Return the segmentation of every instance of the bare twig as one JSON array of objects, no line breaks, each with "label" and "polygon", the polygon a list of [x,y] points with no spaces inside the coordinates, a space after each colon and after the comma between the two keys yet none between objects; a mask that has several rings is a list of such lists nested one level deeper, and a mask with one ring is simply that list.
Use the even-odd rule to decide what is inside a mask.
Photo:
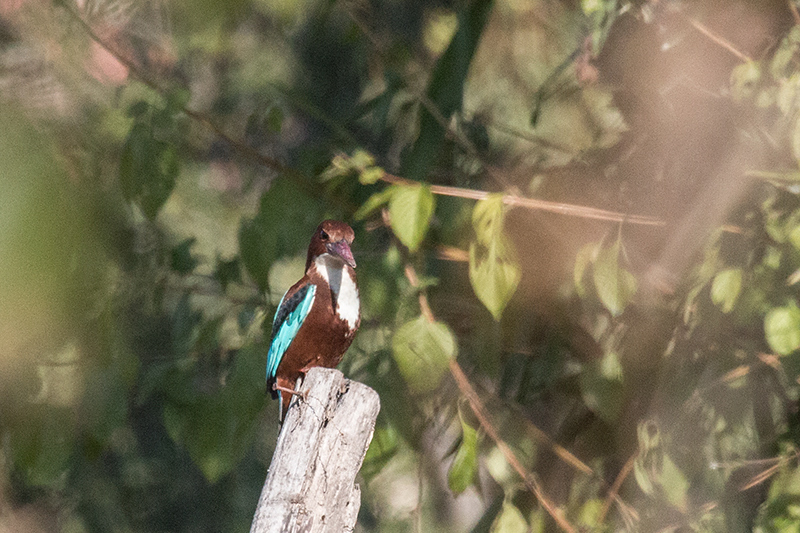
[{"label": "bare twig", "polygon": [[454,377],[461,392],[467,399],[480,424],[499,449],[508,463],[517,473],[545,510],[554,520],[562,530],[574,533],[575,529],[565,517],[562,509],[552,502],[544,493],[537,480],[524,467],[511,449],[500,436],[497,430],[491,421],[479,397],[460,366],[455,359],[450,359],[450,371]]},{"label": "bare twig", "polygon": [[728,51],[744,62],[749,62],[753,60],[747,55],[739,50],[730,42],[712,31],[700,22],[688,16],[685,16],[686,20],[697,30],[712,41]]},{"label": "bare twig", "polygon": [[795,0],[787,0],[788,5],[793,17],[795,25],[800,25],[800,13],[794,1]]},{"label": "bare twig", "polygon": [[638,454],[634,454],[626,461],[609,490],[602,509],[598,518],[597,522],[601,524],[604,522],[612,503],[616,501],[618,504],[623,505],[618,495],[621,487],[624,481],[633,469]]},{"label": "bare twig", "polygon": [[[574,528],[565,517],[563,511],[546,496],[538,482],[524,467],[511,449],[500,436],[494,425],[491,421],[482,402],[458,363],[455,359],[450,359],[450,370],[455,379],[460,391],[468,401],[481,426],[495,443],[508,463],[517,473],[545,510],[565,532],[575,532]],[[421,312],[429,321],[433,322],[435,318],[427,301],[427,297],[424,291],[420,291],[419,297]],[[418,278],[412,265],[407,264],[405,268],[405,274],[412,286],[419,287]]]},{"label": "bare twig", "polygon": [[[536,210],[583,218],[613,222],[624,222],[638,225],[659,226],[665,226],[666,222],[659,218],[640,215],[632,215],[584,206],[549,201],[523,197],[511,194],[503,195],[503,200],[506,205]],[[488,198],[491,193],[481,190],[439,185],[430,185],[431,192],[438,195],[480,200]],[[386,172],[381,180],[391,184],[412,184],[416,182]]]}]

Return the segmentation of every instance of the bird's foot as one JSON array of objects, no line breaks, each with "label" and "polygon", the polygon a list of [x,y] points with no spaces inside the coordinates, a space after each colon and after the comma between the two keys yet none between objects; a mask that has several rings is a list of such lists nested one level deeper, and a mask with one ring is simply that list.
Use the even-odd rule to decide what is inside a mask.
[{"label": "bird's foot", "polygon": [[291,395],[296,395],[301,397],[305,402],[308,398],[308,391],[306,390],[301,391],[290,389],[286,387],[281,386],[276,383],[271,387],[276,391],[281,391]]}]

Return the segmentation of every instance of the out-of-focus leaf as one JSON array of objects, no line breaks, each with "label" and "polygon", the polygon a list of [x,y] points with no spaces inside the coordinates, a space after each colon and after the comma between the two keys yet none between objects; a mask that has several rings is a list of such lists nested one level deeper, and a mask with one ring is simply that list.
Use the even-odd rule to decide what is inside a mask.
[{"label": "out-of-focus leaf", "polygon": [[[453,113],[461,107],[464,83],[476,48],[493,5],[493,0],[475,0],[465,9],[458,13],[458,27],[448,47],[439,59],[433,72],[426,92],[428,101],[436,107],[435,112],[448,121]],[[419,134],[403,164],[403,175],[413,179],[424,179],[440,152],[444,140],[446,128],[425,106],[421,106]]]},{"label": "out-of-focus leaf", "polygon": [[508,500],[506,500],[490,531],[492,533],[528,533],[528,524],[519,509],[512,503]]},{"label": "out-of-focus leaf", "polygon": [[250,447],[257,425],[258,416],[264,402],[262,360],[256,353],[258,347],[253,346],[238,353],[226,384],[210,394],[198,391],[192,402],[168,402],[163,411],[163,421],[170,438],[186,448],[190,456],[209,482],[213,483],[232,470]]},{"label": "out-of-focus leaf", "polygon": [[397,432],[390,424],[386,426],[376,428],[364,459],[360,474],[368,480],[380,472],[383,468],[397,453],[399,441],[399,436]]},{"label": "out-of-focus leaf", "polygon": [[711,292],[711,297],[712,301],[715,305],[719,306],[723,313],[729,313],[733,308],[740,293],[742,284],[742,270],[738,268],[733,268],[721,271],[715,277],[712,283]]},{"label": "out-of-focus leaf", "polygon": [[199,262],[191,253],[191,248],[196,242],[196,238],[190,237],[171,249],[171,269],[181,274],[187,274],[193,271]]},{"label": "out-of-focus leaf", "polygon": [[576,525],[584,526],[590,531],[601,523],[599,519],[602,513],[604,506],[604,501],[598,498],[592,498],[585,502],[580,509]]},{"label": "out-of-focus leaf", "polygon": [[521,270],[510,242],[499,239],[486,248],[477,243],[471,243],[469,251],[469,267],[470,281],[477,297],[491,313],[495,320],[500,320],[502,313],[516,290],[521,277]]},{"label": "out-of-focus leaf", "polygon": [[766,339],[772,350],[780,355],[787,355],[800,348],[800,310],[796,305],[792,304],[787,306],[773,308],[765,315],[764,324]]},{"label": "out-of-focus leaf", "polygon": [[472,220],[477,240],[470,244],[469,255],[469,275],[474,292],[496,320],[500,320],[506,306],[516,290],[521,277],[521,272],[513,245],[503,233],[503,223],[505,215],[505,208],[502,195],[497,194],[478,202],[474,208]]},{"label": "out-of-focus leaf", "polygon": [[75,432],[73,416],[69,409],[40,404],[29,406],[25,423],[15,424],[7,434],[9,439],[10,455],[14,465],[23,476],[26,482],[34,486],[48,486],[67,470],[75,445]]},{"label": "out-of-focus leaf", "polygon": [[443,375],[447,372],[449,365],[449,360],[456,356],[457,346],[455,338],[448,327],[444,324],[439,322],[430,322],[423,316],[419,316],[400,327],[395,333],[392,340],[392,352],[399,369],[411,390],[415,392],[430,392],[437,387]]},{"label": "out-of-focus leaf", "polygon": [[761,68],[759,63],[754,61],[748,61],[735,67],[731,73],[731,93],[735,100],[743,100],[747,98],[752,97],[761,78]]},{"label": "out-of-focus leaf", "polygon": [[450,467],[448,474],[448,485],[451,491],[456,495],[460,494],[472,484],[477,476],[478,468],[477,448],[478,440],[477,430],[468,424],[460,412],[460,418],[462,430],[462,438],[454,459]]},{"label": "out-of-focus leaf", "polygon": [[354,213],[354,218],[357,220],[362,220],[368,217],[376,210],[388,202],[395,190],[392,186],[369,197],[365,203]]},{"label": "out-of-focus leaf", "polygon": [[582,396],[587,406],[597,413],[608,422],[613,423],[617,421],[623,405],[624,393],[622,378],[622,369],[617,354],[613,352],[606,353],[601,361],[586,366],[580,374],[580,383]]},{"label": "out-of-focus leaf", "polygon": [[214,276],[222,287],[223,291],[226,290],[228,285],[233,282],[237,283],[241,282],[241,270],[239,256],[227,261],[217,257],[217,265]]},{"label": "out-of-focus leaf", "polygon": [[428,186],[420,184],[402,185],[393,186],[391,195],[389,199],[389,209],[392,230],[401,242],[412,252],[416,251],[421,243],[426,233],[434,210],[435,200]]},{"label": "out-of-focus leaf", "polygon": [[635,277],[629,272],[620,266],[619,261],[621,250],[621,242],[619,238],[611,247],[601,249],[598,253],[594,266],[593,277],[595,288],[600,300],[613,316],[619,316],[632,299],[637,289],[637,282]]},{"label": "out-of-focus leaf", "polygon": [[180,168],[179,160],[174,146],[155,138],[151,126],[143,121],[137,121],[132,127],[123,146],[120,163],[120,181],[123,194],[127,200],[137,203],[147,217],[152,220],[169,197],[175,185]]},{"label": "out-of-focus leaf", "polygon": [[680,510],[685,510],[687,503],[687,496],[689,485],[688,481],[683,473],[666,453],[663,458],[660,482],[667,500]]},{"label": "out-of-focus leaf", "polygon": [[252,219],[243,219],[240,227],[238,236],[239,240],[240,256],[247,272],[263,293],[268,287],[268,279],[271,256],[270,252],[274,246],[274,240],[265,227],[257,221]]},{"label": "out-of-focus leaf", "polygon": [[581,297],[586,297],[587,291],[584,283],[584,279],[587,269],[595,259],[597,252],[599,248],[597,243],[589,243],[581,248],[577,254],[573,271],[573,280],[577,294]]}]

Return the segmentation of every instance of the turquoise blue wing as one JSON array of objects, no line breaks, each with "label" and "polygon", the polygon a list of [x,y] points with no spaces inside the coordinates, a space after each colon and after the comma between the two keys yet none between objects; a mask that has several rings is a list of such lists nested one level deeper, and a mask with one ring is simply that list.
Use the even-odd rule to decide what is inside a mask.
[{"label": "turquoise blue wing", "polygon": [[286,351],[297,334],[311,309],[315,298],[316,286],[312,284],[307,284],[297,290],[291,297],[287,298],[285,293],[280,303],[273,322],[271,342],[267,358],[266,375],[269,385],[276,379],[277,370]]}]

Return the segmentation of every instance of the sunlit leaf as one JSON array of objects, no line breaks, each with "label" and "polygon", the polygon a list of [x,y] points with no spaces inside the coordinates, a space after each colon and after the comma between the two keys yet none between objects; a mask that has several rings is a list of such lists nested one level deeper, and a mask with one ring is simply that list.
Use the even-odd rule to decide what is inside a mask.
[{"label": "sunlit leaf", "polygon": [[795,304],[783,307],[777,307],[770,310],[767,314],[764,320],[764,324],[766,339],[772,350],[780,355],[787,355],[800,348],[800,310]]},{"label": "sunlit leaf", "polygon": [[362,220],[370,215],[389,201],[395,189],[391,187],[383,190],[370,196],[364,204],[355,212],[354,217],[357,220]]},{"label": "sunlit leaf", "polygon": [[621,253],[621,242],[619,238],[611,247],[601,249],[598,253],[594,266],[593,278],[596,291],[601,301],[613,316],[619,316],[632,299],[637,289],[637,283],[636,278],[619,264],[619,260]]},{"label": "sunlit leaf", "polygon": [[686,510],[687,500],[687,496],[689,485],[688,481],[683,473],[675,464],[669,456],[665,454],[663,458],[660,478],[660,482],[667,500],[676,507],[682,510]]},{"label": "sunlit leaf", "polygon": [[495,520],[490,530],[491,533],[528,533],[528,524],[520,510],[514,504],[507,500],[503,504],[502,510]]},{"label": "sunlit leaf", "polygon": [[404,185],[393,186],[391,196],[389,200],[389,210],[392,230],[401,242],[412,252],[416,251],[421,243],[426,233],[434,210],[435,200],[428,186],[420,184]]},{"label": "sunlit leaf", "polygon": [[417,392],[430,392],[436,388],[449,367],[449,360],[456,356],[457,346],[455,338],[448,327],[444,324],[439,322],[430,322],[424,316],[419,316],[400,327],[395,333],[392,340],[392,350],[394,358],[403,377],[412,391]]},{"label": "sunlit leaf", "polygon": [[505,208],[502,195],[491,195],[488,199],[480,201],[475,206],[472,217],[476,240],[469,245],[469,276],[474,292],[496,320],[500,319],[505,308],[516,290],[521,277],[521,272],[513,245],[503,233],[503,222],[505,214]]},{"label": "sunlit leaf", "polygon": [[521,270],[511,244],[502,238],[485,247],[477,243],[471,243],[469,251],[469,269],[470,281],[477,297],[491,313],[495,320],[500,320],[502,313],[515,292],[521,277]]},{"label": "sunlit leaf", "polygon": [[742,287],[742,270],[738,268],[734,268],[721,271],[715,277],[712,283],[711,292],[711,297],[712,301],[715,305],[719,306],[723,313],[728,313],[733,309]]},{"label": "sunlit leaf", "polygon": [[577,294],[581,297],[586,297],[587,291],[584,283],[584,279],[587,270],[594,260],[599,248],[597,243],[590,243],[583,246],[579,251],[576,256],[573,272],[573,280]]},{"label": "sunlit leaf", "polygon": [[477,430],[471,426],[465,421],[463,416],[460,415],[462,431],[462,438],[454,459],[450,467],[448,474],[448,485],[450,489],[454,494],[458,495],[471,486],[477,475],[478,469],[477,446],[478,441],[477,434]]}]

